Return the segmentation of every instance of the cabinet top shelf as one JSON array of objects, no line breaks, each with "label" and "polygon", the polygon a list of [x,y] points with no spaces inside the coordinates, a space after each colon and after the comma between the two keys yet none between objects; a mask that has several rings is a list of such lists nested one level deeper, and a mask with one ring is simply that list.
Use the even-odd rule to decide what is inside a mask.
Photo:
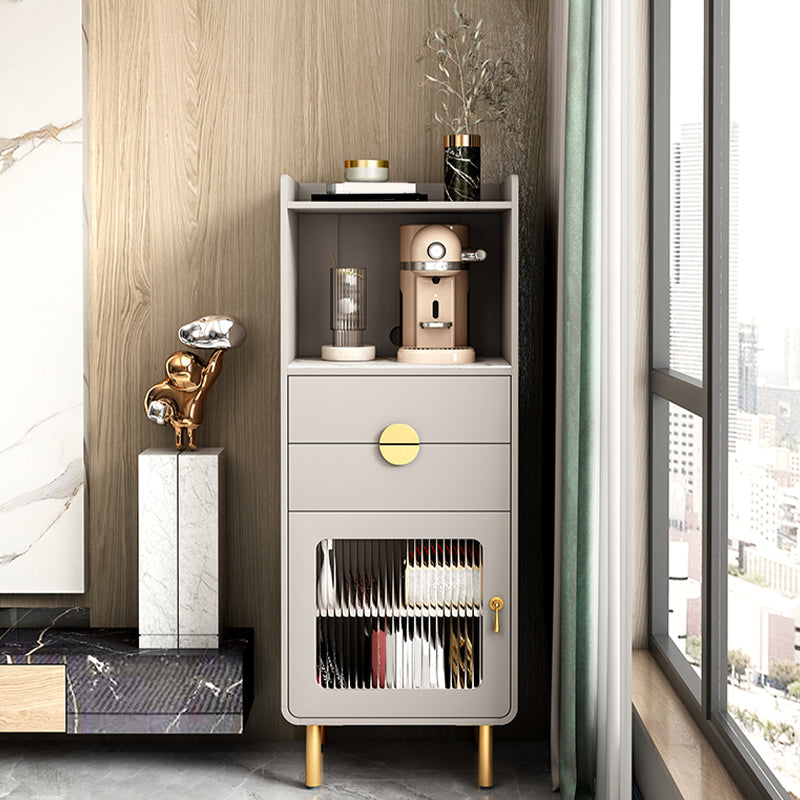
[{"label": "cabinet top shelf", "polygon": [[284,206],[288,211],[303,214],[340,214],[369,212],[381,214],[402,213],[447,213],[452,215],[466,213],[511,212],[515,211],[518,192],[518,176],[510,175],[501,183],[483,183],[481,187],[481,201],[457,202],[444,200],[444,184],[417,182],[416,187],[419,193],[427,195],[428,200],[391,201],[337,200],[312,200],[312,195],[324,195],[328,186],[324,183],[301,183],[286,175],[281,177],[281,188]]},{"label": "cabinet top shelf", "polygon": [[288,362],[288,374],[293,375],[344,374],[356,374],[360,375],[379,374],[425,375],[460,374],[484,375],[489,374],[510,374],[511,366],[504,358],[480,358],[474,363],[451,365],[434,365],[402,363],[392,358],[378,358],[372,361],[354,362],[342,362],[326,361],[319,358],[301,357]]},{"label": "cabinet top shelf", "polygon": [[303,213],[322,213],[337,214],[355,212],[386,213],[412,212],[417,213],[445,212],[450,214],[459,213],[479,213],[508,211],[512,209],[512,201],[493,200],[468,202],[434,201],[320,201],[301,201],[290,201],[286,206],[291,211]]}]

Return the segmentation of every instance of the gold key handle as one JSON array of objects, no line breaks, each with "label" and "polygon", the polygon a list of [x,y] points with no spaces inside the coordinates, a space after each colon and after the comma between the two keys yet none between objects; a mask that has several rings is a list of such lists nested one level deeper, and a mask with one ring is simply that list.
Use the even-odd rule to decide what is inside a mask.
[{"label": "gold key handle", "polygon": [[500,633],[500,629],[499,612],[504,608],[504,602],[502,598],[498,596],[495,596],[490,599],[489,604],[490,609],[495,612],[494,627],[494,633]]}]

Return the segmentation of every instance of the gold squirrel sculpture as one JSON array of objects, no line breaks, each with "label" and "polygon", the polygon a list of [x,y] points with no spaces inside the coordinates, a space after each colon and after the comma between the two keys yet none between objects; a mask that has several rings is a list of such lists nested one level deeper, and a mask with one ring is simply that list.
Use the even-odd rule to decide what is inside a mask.
[{"label": "gold squirrel sculpture", "polygon": [[[187,445],[191,451],[197,448],[195,432],[204,419],[205,402],[209,391],[221,372],[223,350],[216,350],[207,363],[193,354],[186,352],[176,352],[168,357],[165,364],[166,379],[149,388],[144,400],[145,409],[152,418],[151,409],[153,403],[160,403],[163,408],[163,420],[160,424],[170,423],[175,432],[175,445],[177,450],[183,450]],[[186,445],[182,442],[186,431]]]},{"label": "gold squirrel sculpture", "polygon": [[174,428],[176,449],[182,452],[187,446],[191,450],[197,450],[196,431],[204,419],[205,404],[209,391],[218,378],[222,368],[223,350],[238,346],[246,336],[246,330],[238,320],[227,315],[206,316],[182,327],[179,332],[179,338],[183,343],[200,348],[215,349],[207,363],[193,353],[185,352],[176,352],[169,356],[165,363],[166,379],[150,387],[144,398],[144,405],[148,418],[161,425],[169,423]]}]

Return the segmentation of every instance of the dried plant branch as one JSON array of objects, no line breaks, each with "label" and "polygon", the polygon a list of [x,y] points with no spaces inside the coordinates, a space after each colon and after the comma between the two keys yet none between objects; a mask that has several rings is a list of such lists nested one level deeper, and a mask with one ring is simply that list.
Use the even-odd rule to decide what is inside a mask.
[{"label": "dried plant branch", "polygon": [[424,46],[435,55],[437,74],[425,74],[426,81],[432,83],[438,95],[439,103],[434,115],[437,122],[444,125],[454,134],[474,133],[476,126],[482,123],[505,122],[512,105],[512,98],[518,79],[517,71],[509,61],[499,58],[482,58],[481,51],[484,41],[482,30],[483,18],[475,23],[457,8],[457,0],[452,8],[457,21],[454,30],[447,32],[440,26],[428,32]]}]

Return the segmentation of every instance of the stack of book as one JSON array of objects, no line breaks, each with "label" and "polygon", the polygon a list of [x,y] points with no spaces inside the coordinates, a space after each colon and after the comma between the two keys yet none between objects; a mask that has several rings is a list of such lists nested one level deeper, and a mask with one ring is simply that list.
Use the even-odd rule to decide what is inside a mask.
[{"label": "stack of book", "polygon": [[473,539],[322,539],[316,549],[317,579],[317,681],[323,688],[410,689],[466,689],[478,687],[481,681],[482,610],[482,547]]},{"label": "stack of book", "polygon": [[479,687],[482,679],[481,650],[482,638],[482,617],[354,617],[318,616],[317,621],[316,675],[318,684],[325,689],[470,689]]},{"label": "stack of book", "polygon": [[427,194],[417,192],[417,183],[393,182],[351,182],[326,184],[326,193],[311,194],[311,199],[315,201],[405,201],[428,200]]}]

